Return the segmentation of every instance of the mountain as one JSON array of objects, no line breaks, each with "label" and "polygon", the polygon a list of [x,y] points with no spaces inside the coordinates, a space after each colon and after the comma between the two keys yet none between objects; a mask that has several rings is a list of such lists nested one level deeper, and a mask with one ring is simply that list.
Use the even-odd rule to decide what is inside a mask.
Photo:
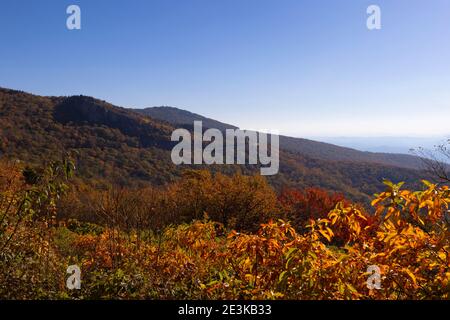
[{"label": "mountain", "polygon": [[321,142],[305,139],[282,136],[280,138],[280,147],[293,152],[297,152],[308,155],[315,158],[332,161],[344,161],[361,162],[374,163],[404,168],[417,169],[422,169],[423,163],[419,157],[404,154],[388,153],[380,153],[361,151],[351,148],[334,145],[329,143]]},{"label": "mountain", "polygon": [[[317,159],[333,161],[341,161],[364,162],[381,164],[413,169],[420,169],[423,164],[420,158],[414,156],[402,154],[384,153],[365,152],[346,147],[342,147],[328,143],[299,138],[284,136],[280,136],[280,148],[290,152],[298,153],[304,155]],[[170,107],[151,107],[143,109],[131,109],[140,114],[148,115],[153,118],[166,121],[177,127],[186,127],[191,128],[194,121],[202,121],[205,128],[216,128],[220,130],[231,129],[236,129],[237,127],[204,117],[200,115],[176,108]]]},{"label": "mountain", "polygon": [[131,109],[138,113],[152,117],[152,118],[166,121],[178,127],[192,128],[194,121],[202,121],[202,123],[204,128],[214,128],[223,131],[227,129],[238,129],[238,127],[227,124],[184,110],[173,107],[165,106],[159,107],[153,107],[141,109]]},{"label": "mountain", "polygon": [[[156,185],[163,185],[179,178],[186,166],[177,166],[172,163],[170,153],[175,143],[170,140],[171,132],[180,125],[188,127],[192,120],[203,120],[206,127],[211,126],[222,129],[235,127],[182,110],[164,107],[152,110],[153,108],[141,110],[121,108],[101,100],[84,96],[58,97],[45,97],[14,90],[0,88],[0,153],[2,158],[17,159],[36,165],[50,160],[59,158],[69,151],[76,154],[77,171],[80,178],[90,183],[116,183],[133,186],[149,184]],[[420,159],[408,156],[367,153],[308,140],[286,137],[281,137],[280,162],[280,171],[277,175],[268,177],[269,182],[276,188],[318,186],[329,190],[341,192],[358,201],[366,201],[370,195],[382,189],[382,178],[411,183],[417,181],[424,175],[414,168],[413,162],[419,163]],[[239,171],[245,174],[254,174],[259,172],[258,166],[252,165],[207,166],[190,166],[228,173]]]},{"label": "mountain", "polygon": [[4,157],[18,159],[37,165],[49,160],[61,158],[68,151],[76,151],[78,175],[88,180],[105,180],[123,184],[138,184],[142,183],[163,184],[174,179],[179,174],[170,159],[170,150],[173,145],[169,137],[174,128],[167,124],[112,105],[100,100],[84,96],[64,97],[44,97],[13,90],[0,89],[0,154]]}]

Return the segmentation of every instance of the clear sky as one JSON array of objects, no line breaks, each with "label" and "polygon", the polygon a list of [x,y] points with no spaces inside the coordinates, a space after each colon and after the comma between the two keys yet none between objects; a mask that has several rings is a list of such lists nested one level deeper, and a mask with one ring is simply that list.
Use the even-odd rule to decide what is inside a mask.
[{"label": "clear sky", "polygon": [[[46,95],[63,95],[82,94],[94,96],[124,107],[140,107],[171,105],[249,129],[273,129],[296,136],[422,136],[450,134],[450,0],[444,0],[217,0],[70,0],[11,1],[2,0],[0,7],[0,86]],[[382,15],[382,30],[369,31],[366,26],[366,9],[371,4],[380,5]],[[81,30],[67,30],[66,25],[66,7],[74,3],[81,7]]]}]

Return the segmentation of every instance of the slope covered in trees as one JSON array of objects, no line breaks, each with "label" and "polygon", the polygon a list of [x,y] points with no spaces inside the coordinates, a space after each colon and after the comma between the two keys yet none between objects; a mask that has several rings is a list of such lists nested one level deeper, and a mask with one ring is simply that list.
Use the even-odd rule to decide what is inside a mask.
[{"label": "slope covered in trees", "polygon": [[[297,153],[321,160],[338,161],[364,162],[395,166],[404,168],[421,169],[424,163],[417,157],[410,155],[403,154],[383,153],[364,152],[349,148],[337,146],[332,144],[305,139],[285,136],[280,136],[280,147],[289,152]],[[153,107],[142,109],[133,109],[137,112],[158,119],[166,121],[176,126],[181,126],[192,127],[192,122],[201,120],[205,128],[216,128],[220,130],[231,129],[235,129],[236,127],[180,109],[171,107]]]},{"label": "slope covered in trees", "polygon": [[[259,176],[257,166],[174,166],[170,160],[172,124],[89,97],[43,97],[6,89],[0,89],[0,260],[0,299],[327,299],[448,299],[450,290],[449,217],[450,192],[448,186],[421,180],[424,172],[380,163],[323,159],[286,149],[280,151],[280,174],[266,178]],[[76,264],[82,272],[83,284],[79,291],[66,288],[67,267]],[[368,288],[369,266],[379,269],[383,289]]]},{"label": "slope covered in trees", "polygon": [[[87,179],[91,183],[113,182],[123,185],[135,186],[148,185],[162,185],[172,182],[181,177],[183,171],[190,167],[173,165],[170,158],[170,151],[174,143],[170,141],[171,132],[177,127],[172,123],[157,119],[92,98],[83,96],[65,97],[44,97],[7,89],[0,89],[0,154],[5,158],[22,160],[33,165],[41,164],[46,161],[58,159],[67,152],[73,152],[76,156],[79,179]],[[408,168],[403,168],[384,161],[374,161],[357,152],[359,156],[345,153],[345,149],[329,145],[324,152],[314,149],[320,143],[312,142],[311,149],[282,148],[280,152],[280,173],[269,178],[269,182],[279,190],[284,187],[295,187],[302,188],[318,186],[328,190],[341,192],[357,201],[368,201],[370,195],[382,189],[382,178],[410,183],[424,177],[421,172]],[[238,171],[246,174],[254,173],[259,169],[253,166],[207,166],[199,167],[230,174]],[[212,119],[209,124],[217,124]],[[334,156],[321,156],[322,153]],[[338,156],[340,151],[345,156]]]}]

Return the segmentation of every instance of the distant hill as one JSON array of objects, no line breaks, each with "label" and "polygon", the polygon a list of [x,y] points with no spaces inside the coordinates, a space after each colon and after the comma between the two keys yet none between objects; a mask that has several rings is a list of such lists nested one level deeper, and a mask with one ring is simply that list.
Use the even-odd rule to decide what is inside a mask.
[{"label": "distant hill", "polygon": [[227,129],[238,129],[238,127],[211,119],[191,112],[173,107],[165,106],[159,107],[153,107],[142,109],[131,109],[141,114],[149,116],[155,119],[163,120],[180,127],[192,128],[194,121],[202,121],[203,128],[214,128],[223,131]]},{"label": "distant hill", "polygon": [[[285,136],[280,136],[280,147],[287,151],[301,154],[318,159],[333,161],[342,161],[365,162],[396,166],[404,168],[420,169],[423,164],[420,158],[414,156],[402,154],[365,152],[345,147],[342,147],[332,144],[305,139]],[[237,127],[232,125],[223,123],[188,111],[172,107],[153,107],[142,109],[132,109],[137,112],[158,119],[166,121],[178,127],[192,127],[193,122],[201,120],[205,128],[215,128],[220,130],[231,129],[236,129]]]},{"label": "distant hill", "polygon": [[385,165],[396,166],[404,168],[417,169],[421,169],[423,165],[422,160],[418,157],[404,154],[388,153],[378,153],[361,151],[350,148],[337,146],[332,144],[305,139],[282,136],[280,138],[280,147],[290,151],[302,153],[315,158],[333,161],[344,161],[361,162],[376,163]]},{"label": "distant hill", "polygon": [[[14,90],[0,88],[0,153],[3,158],[18,159],[34,164],[40,164],[46,161],[59,158],[68,150],[76,153],[78,174],[80,178],[91,183],[112,182],[131,186],[148,184],[163,185],[179,178],[186,166],[175,166],[170,160],[170,152],[174,142],[170,141],[170,136],[173,130],[179,127],[179,122],[186,127],[194,120],[204,120],[204,125],[222,129],[235,127],[185,111],[173,108],[159,108],[155,110],[132,110],[118,107],[104,101],[84,96],[60,97],[45,97]],[[286,186],[302,188],[312,186],[317,186],[330,190],[341,192],[358,201],[366,201],[369,195],[382,189],[382,178],[411,183],[423,177],[423,172],[412,169],[408,162],[420,161],[412,157],[396,155],[372,154],[303,139],[282,137],[280,155],[280,173],[267,179],[277,190]],[[245,174],[254,174],[259,172],[259,167],[252,165],[229,165],[225,166],[202,166],[210,170],[230,173],[239,171]]]}]

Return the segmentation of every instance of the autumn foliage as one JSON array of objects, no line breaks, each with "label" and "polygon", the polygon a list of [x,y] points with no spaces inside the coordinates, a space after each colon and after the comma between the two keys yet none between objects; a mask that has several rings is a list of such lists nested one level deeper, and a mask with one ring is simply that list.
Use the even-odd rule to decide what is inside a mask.
[{"label": "autumn foliage", "polygon": [[[213,175],[202,171],[188,172],[182,180],[162,189],[127,190],[113,187],[81,194],[79,211],[87,210],[98,218],[91,221],[58,215],[58,211],[67,208],[67,198],[75,202],[78,188],[69,189],[66,170],[70,164],[55,164],[32,183],[23,177],[23,166],[3,164],[1,168],[0,231],[0,297],[18,299],[48,298],[53,299],[450,299],[449,215],[450,191],[448,187],[423,181],[423,189],[414,191],[403,189],[402,185],[386,181],[386,191],[374,196],[370,210],[320,189],[286,192],[277,197],[262,177]],[[82,285],[80,290],[69,290],[65,287],[66,267],[75,263],[82,269]],[[381,273],[381,289],[369,289],[367,282],[370,275],[368,266],[377,266]]]}]

